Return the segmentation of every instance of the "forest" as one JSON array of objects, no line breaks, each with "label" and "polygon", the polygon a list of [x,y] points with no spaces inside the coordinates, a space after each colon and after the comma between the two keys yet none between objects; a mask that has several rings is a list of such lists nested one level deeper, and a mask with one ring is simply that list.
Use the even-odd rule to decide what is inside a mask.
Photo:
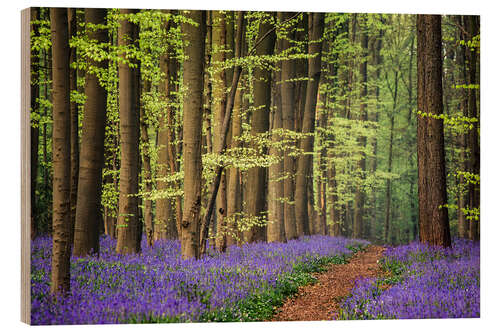
[{"label": "forest", "polygon": [[[323,283],[316,273],[335,279],[335,269],[371,261],[376,274],[353,284],[360,275],[353,275],[351,288],[338,300],[336,314],[327,313],[326,319],[425,318],[479,317],[480,153],[479,103],[480,43],[479,16],[199,10],[155,10],[35,7],[30,9],[31,263],[31,323],[54,324],[219,321],[321,320],[320,314],[298,319],[286,300],[297,296],[298,287]],[[391,306],[379,305],[390,298]]]}]

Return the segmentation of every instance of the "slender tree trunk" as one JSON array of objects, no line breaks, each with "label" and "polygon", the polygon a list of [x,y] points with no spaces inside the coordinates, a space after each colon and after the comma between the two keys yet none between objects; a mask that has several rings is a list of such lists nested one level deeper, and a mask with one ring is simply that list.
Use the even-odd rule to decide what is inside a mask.
[{"label": "slender tree trunk", "polygon": [[[221,140],[217,149],[217,154],[221,155],[226,148],[226,142],[230,126],[230,121],[232,114],[235,101],[236,92],[242,69],[242,65],[235,65],[230,91],[228,97],[224,118],[221,129]],[[210,198],[206,212],[203,218],[203,234],[201,244],[201,252],[203,255],[206,251],[206,240],[208,236],[208,231],[209,223],[215,204],[215,202],[222,176],[222,172],[224,167],[219,165],[215,170],[216,176],[213,182]],[[235,58],[240,58],[242,55],[242,50],[244,43],[244,13],[239,11],[237,22],[237,34],[235,46]]]},{"label": "slender tree trunk", "polygon": [[[222,64],[226,59],[226,14],[221,11],[212,11],[213,33],[213,58],[214,62],[219,63],[218,70],[215,78],[214,91],[214,121],[213,125],[214,131],[214,143],[215,147],[219,147],[221,143],[222,139],[221,129],[224,119],[227,102],[226,89],[226,70],[222,68]],[[217,233],[215,241],[216,248],[222,252],[225,248],[226,238],[224,232],[218,232],[225,229],[225,222],[227,214],[227,203],[226,180],[227,173],[223,169],[221,177],[216,202],[216,227]]]},{"label": "slender tree trunk", "polygon": [[[128,64],[120,62],[118,71],[119,83],[119,95],[121,164],[120,165],[119,206],[117,228],[118,232],[117,239],[116,252],[123,254],[140,253],[140,234],[141,226],[139,218],[138,196],[139,158],[139,131],[140,87],[139,83],[140,75],[138,67],[132,68]],[[118,47],[127,47],[138,42],[138,26],[124,18],[120,23],[118,30]],[[121,9],[119,14],[136,14],[138,10]],[[128,58],[134,64],[138,66],[136,59]],[[123,53],[121,57],[127,57]]]},{"label": "slender tree trunk", "polygon": [[[390,178],[386,180],[386,199],[385,197],[386,205],[385,217],[384,230],[384,239],[387,244],[389,241],[389,235],[391,218],[392,190],[391,180]],[[393,153],[393,147],[394,125],[394,116],[395,106],[396,102],[394,100],[394,104],[390,119],[390,131],[389,146],[388,169],[388,173],[392,173]],[[398,71],[395,73],[396,77],[395,82],[397,82]],[[394,90],[397,91],[397,89]]]},{"label": "slender tree trunk", "polygon": [[[295,214],[294,199],[294,161],[293,157],[289,155],[289,151],[284,150],[283,172],[285,177],[284,182],[284,214],[285,232],[287,240],[298,238]],[[294,108],[295,104],[294,93],[294,84],[293,80],[295,76],[294,60],[288,59],[281,62],[281,77],[282,81],[281,86],[282,116],[284,129],[293,131],[295,124],[295,115]],[[282,50],[285,51],[291,47],[291,43],[289,39],[293,39],[294,35],[293,30],[282,41]],[[293,17],[293,13],[286,13],[278,12],[278,21],[282,22]]]},{"label": "slender tree trunk", "polygon": [[306,234],[310,234],[308,212],[308,182],[313,182],[312,175],[312,154],[314,150],[314,136],[316,107],[318,90],[321,73],[321,66],[322,40],[324,28],[324,13],[311,13],[309,16],[309,42],[308,53],[310,57],[308,60],[308,78],[306,92],[304,115],[302,125],[302,134],[308,134],[308,136],[300,140],[300,147],[303,152],[298,158],[295,195],[295,215],[297,223],[299,235]]},{"label": "slender tree trunk", "polygon": [[[380,52],[382,47],[382,42],[383,32],[380,30],[377,36],[374,38],[373,45],[372,63],[375,68],[374,74],[375,76],[374,78],[376,83],[374,89],[375,100],[374,102],[375,104],[374,111],[372,115],[372,121],[378,124],[379,118],[379,106],[380,102],[379,100],[380,90],[378,82],[380,77],[381,68],[380,67],[382,61]],[[368,239],[375,239],[375,233],[377,213],[377,191],[372,191],[372,195],[371,202],[372,200],[371,215],[371,221],[369,227],[370,231],[369,233],[371,237]],[[373,145],[372,174],[376,174],[378,162],[377,160],[378,142],[376,135],[373,139]]]},{"label": "slender tree trunk", "polygon": [[[39,123],[36,126],[30,125],[30,161],[31,165],[30,194],[30,206],[31,210],[30,215],[30,234],[32,241],[38,234],[37,211],[36,212],[37,198],[36,193],[38,174],[38,163],[39,135]],[[30,101],[31,113],[34,114],[39,111],[39,104],[38,100],[40,92],[39,89],[39,73],[40,61],[37,50],[32,50],[30,61],[31,65],[30,88]],[[39,20],[40,14],[40,10],[37,6],[30,8],[30,18],[31,22]],[[37,37],[39,36],[39,32],[38,25],[32,23],[30,29],[32,36]]]},{"label": "slender tree trunk", "polygon": [[[254,76],[254,110],[251,116],[251,135],[256,136],[269,131],[269,116],[271,101],[271,71],[265,68],[259,66],[255,69]],[[266,168],[260,167],[255,167],[248,170],[246,181],[246,207],[248,216],[265,217],[266,203],[265,187],[266,181]],[[275,32],[272,30],[273,26],[270,22],[260,22],[257,40],[263,40],[256,48],[256,56],[272,55],[274,48],[276,36]],[[245,242],[265,241],[266,233],[265,227],[254,226],[243,233]],[[253,146],[254,149],[259,150],[259,147]]]},{"label": "slender tree trunk", "polygon": [[[204,82],[205,86],[204,89],[204,125],[206,145],[206,152],[210,154],[213,150],[212,137],[211,133],[212,131],[211,125],[212,103],[212,85],[209,74],[208,70],[205,70],[204,77]],[[212,15],[212,11],[207,11],[207,23],[205,59],[205,67],[206,69],[210,68],[212,61],[212,21],[211,17]]]},{"label": "slender tree trunk", "polygon": [[[144,189],[146,193],[146,198],[144,198],[144,220],[147,242],[148,246],[153,246],[153,223],[152,200],[147,197],[153,190],[152,181],[152,173],[150,155],[150,147],[149,149],[150,142],[148,132],[148,121],[144,105],[141,105],[140,112],[140,130],[142,150],[142,157],[143,175]],[[144,81],[144,92],[147,93],[151,91],[151,81]]]},{"label": "slender tree trunk", "polygon": [[441,15],[417,15],[417,65],[418,97],[418,110],[432,116],[419,115],[417,129],[418,176],[419,220],[420,242],[449,247],[451,243],[448,214],[447,208],[441,206],[447,204],[445,165],[443,119],[437,119],[431,115],[439,116],[443,113],[442,86],[442,49],[441,26]]},{"label": "slender tree trunk", "polygon": [[[480,175],[480,161],[479,138],[479,122],[472,122],[472,128],[468,133],[468,141],[470,153],[470,168],[469,172],[475,175]],[[477,84],[476,71],[477,61],[477,49],[472,49],[471,47],[467,47],[466,52],[466,59],[468,66],[468,84],[473,85]],[[464,19],[465,26],[468,33],[468,41],[479,34],[479,16],[465,16]],[[469,209],[479,209],[480,201],[480,188],[478,184],[469,183]],[[474,88],[468,90],[468,106],[469,110],[468,114],[469,118],[474,118],[479,119],[476,94],[476,89]],[[469,238],[473,240],[479,240],[479,225],[480,221],[479,219],[470,219],[469,234]]]},{"label": "slender tree trunk", "polygon": [[[273,99],[275,108],[273,108],[274,112],[272,112],[272,127],[271,146],[269,150],[269,155],[272,156],[280,157],[279,162],[273,164],[269,167],[268,178],[268,205],[269,213],[268,217],[269,223],[267,226],[267,242],[282,242],[286,241],[284,221],[284,208],[283,204],[280,200],[283,196],[283,182],[278,180],[282,175],[283,171],[283,161],[281,158],[281,152],[278,147],[280,140],[280,136],[275,130],[282,128],[281,95],[277,82],[281,80],[280,72],[275,72]],[[281,50],[281,40],[279,40],[277,49]]]},{"label": "slender tree trunk", "polygon": [[181,29],[186,35],[190,42],[184,47],[184,52],[188,57],[184,60],[183,71],[183,86],[189,90],[189,98],[183,98],[183,147],[184,181],[184,208],[180,232],[182,258],[199,258],[201,195],[202,163],[201,148],[203,101],[203,68],[205,49],[206,11],[195,10],[187,12],[186,16],[198,24],[197,28],[189,23],[181,23]]},{"label": "slender tree trunk", "polygon": [[[327,148],[324,137],[319,132],[316,136],[320,139],[318,144],[321,146],[318,157],[314,161],[317,165],[318,172],[316,180],[317,192],[317,203],[319,210],[319,214],[318,218],[315,222],[314,232],[323,235],[327,235],[327,229],[326,225],[327,217],[327,209],[326,188],[327,184],[326,163],[325,161],[327,152]],[[327,110],[326,105],[327,93],[323,92],[321,95],[318,91],[318,98],[320,101],[321,108],[317,108],[318,127],[324,130],[327,128]],[[323,74],[320,82],[320,86],[326,82]],[[324,50],[327,43],[324,40]]]},{"label": "slender tree trunk", "polygon": [[[171,184],[164,179],[173,174],[178,171],[176,163],[177,155],[175,144],[175,108],[173,104],[175,101],[176,83],[179,69],[179,65],[178,61],[175,57],[175,50],[169,48],[164,54],[160,56],[160,69],[166,79],[160,83],[159,90],[167,102],[167,106],[160,118],[160,127],[158,131],[158,141],[159,145],[157,174],[158,172],[157,189],[160,191],[166,191],[179,184]],[[162,198],[157,200],[156,209],[156,215],[154,229],[154,240],[163,239],[177,239],[179,235],[179,230],[182,213],[179,213],[181,196],[174,199],[170,198]],[[167,21],[164,26],[167,32],[175,28],[172,21]]]},{"label": "slender tree trunk", "polygon": [[[226,243],[227,247],[237,244],[238,238],[239,239],[236,214],[241,213],[242,209],[240,197],[241,197],[241,191],[240,180],[241,174],[239,168],[231,168],[229,171],[228,183],[227,210],[228,208],[227,215],[231,222],[224,231],[226,234]],[[241,135],[242,125],[242,109],[243,89],[242,87],[236,92],[232,123],[232,139],[231,148],[235,148],[239,147],[239,143],[236,138]]]},{"label": "slender tree trunk", "polygon": [[70,102],[69,79],[69,55],[68,20],[66,8],[50,8],[51,34],[53,53],[52,63],[53,73],[52,83],[53,103],[53,131],[52,135],[53,149],[52,159],[54,176],[53,177],[53,213],[52,226],[53,234],[51,268],[51,294],[68,292],[70,288],[70,258],[71,254],[70,225],[71,221],[70,202],[70,155],[71,151],[70,140]]},{"label": "slender tree trunk", "polygon": [[[458,218],[458,229],[459,237],[464,238],[469,238],[469,225],[470,221],[466,219],[466,215],[463,210],[468,207],[469,201],[469,193],[463,176],[460,176],[459,181],[458,208],[457,212]],[[457,62],[460,67],[461,80],[460,84],[466,85],[468,81],[467,77],[466,54],[466,45],[461,45],[457,55]],[[460,155],[461,169],[465,171],[469,171],[468,157],[466,151],[468,147],[468,135],[465,133],[459,137],[461,151]],[[469,117],[468,98],[468,89],[461,89],[461,96],[460,107],[464,117]],[[458,38],[460,40],[467,40],[464,32],[460,31]],[[457,23],[460,27],[463,25],[462,16],[457,16]]]},{"label": "slender tree trunk", "polygon": [[[360,183],[356,189],[354,203],[355,201],[353,234],[354,238],[362,238],[363,236],[364,213],[365,193],[362,186],[365,180],[366,162],[366,156],[363,151],[357,166],[360,173]],[[364,25],[361,34],[361,48],[362,48],[360,69],[361,83],[360,98],[361,102],[360,107],[360,121],[368,121],[367,104],[367,62],[368,40],[368,36]],[[361,136],[359,139],[359,144],[361,149],[365,149],[367,140],[366,136]],[[361,21],[365,23],[365,20]]]},{"label": "slender tree trunk", "polygon": [[[99,223],[101,216],[100,194],[102,183],[102,169],[104,161],[104,142],[106,118],[107,95],[105,88],[100,85],[98,77],[88,71],[85,78],[85,93],[87,97],[84,106],[84,115],[82,133],[82,145],[80,153],[80,161],[76,212],[74,236],[74,247],[73,252],[75,256],[85,256],[94,252],[99,253]],[[106,24],[106,9],[85,9],[85,21],[94,24]],[[88,32],[89,39],[103,43],[107,42],[107,31],[102,30]],[[98,62],[88,59],[89,63],[101,69],[107,68],[107,61]]]},{"label": "slender tree trunk", "polygon": [[[70,136],[71,144],[71,170],[70,193],[71,221],[70,239],[73,244],[74,231],[76,215],[77,195],[79,168],[79,140],[78,133],[79,129],[78,122],[78,104],[74,101],[70,103],[71,125]],[[76,8],[68,8],[68,16],[69,38],[76,36],[77,30]],[[77,91],[77,72],[76,68],[70,68],[70,91]],[[76,48],[70,48],[70,65],[76,61]]]}]

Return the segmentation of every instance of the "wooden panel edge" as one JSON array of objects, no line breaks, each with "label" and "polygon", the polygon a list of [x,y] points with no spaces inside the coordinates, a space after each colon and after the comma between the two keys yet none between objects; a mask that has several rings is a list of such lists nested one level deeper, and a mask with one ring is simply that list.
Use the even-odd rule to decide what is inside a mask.
[{"label": "wooden panel edge", "polygon": [[21,11],[21,108],[20,113],[21,127],[21,321],[30,325],[31,311],[31,305],[30,258],[31,239],[30,234],[31,201],[30,198],[30,147],[31,143],[30,136],[30,38],[30,7]]}]

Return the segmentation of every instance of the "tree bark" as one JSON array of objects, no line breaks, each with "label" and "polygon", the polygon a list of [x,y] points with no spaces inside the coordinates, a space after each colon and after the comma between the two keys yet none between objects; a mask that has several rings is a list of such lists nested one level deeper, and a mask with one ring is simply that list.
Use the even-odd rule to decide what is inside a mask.
[{"label": "tree bark", "polygon": [[297,223],[298,235],[310,235],[308,211],[308,188],[313,188],[308,186],[308,182],[312,182],[312,167],[314,147],[314,141],[315,121],[317,98],[319,84],[321,73],[322,40],[324,28],[324,19],[325,17],[323,13],[310,13],[308,28],[309,32],[308,61],[308,78],[306,90],[305,105],[302,126],[302,133],[308,136],[301,139],[299,145],[302,152],[298,159],[296,179],[295,198],[295,215]]},{"label": "tree bark", "polygon": [[[230,92],[228,96],[224,118],[221,129],[221,140],[217,149],[217,154],[221,155],[226,148],[226,142],[229,130],[230,121],[232,114],[235,100],[236,92],[242,69],[241,65],[237,65],[234,69]],[[209,223],[215,204],[215,202],[219,188],[224,167],[219,165],[216,169],[216,176],[213,182],[210,199],[208,205],[205,216],[203,218],[203,232],[201,244],[201,253],[205,255],[206,249],[206,244],[205,240],[207,240]],[[238,58],[242,56],[242,50],[244,43],[244,15],[243,11],[238,13],[237,33],[235,51],[235,57]]]},{"label": "tree bark", "polygon": [[70,155],[71,151],[70,140],[70,102],[69,79],[69,55],[68,20],[66,8],[50,8],[51,39],[53,51],[52,64],[52,84],[53,124],[52,140],[53,144],[52,162],[54,175],[53,180],[53,205],[52,226],[53,234],[51,268],[51,294],[68,292],[70,288],[70,261],[71,251],[70,228],[71,219],[70,204]]},{"label": "tree bark", "polygon": [[[469,238],[469,225],[470,221],[466,219],[466,215],[463,211],[469,204],[469,195],[463,175],[459,179],[458,209],[457,211],[458,219],[458,233],[460,238]],[[468,81],[467,77],[466,54],[466,45],[461,45],[457,53],[457,62],[460,69],[460,84],[466,85]],[[465,133],[459,137],[461,151],[460,156],[461,169],[465,171],[469,170],[469,165],[466,151],[468,147],[468,135]],[[468,93],[467,89],[461,89],[461,96],[460,107],[464,117],[469,117],[468,98]],[[458,40],[466,40],[466,34],[461,30],[458,35]],[[457,16],[456,22],[459,26],[463,26],[463,16]]]},{"label": "tree bark", "polygon": [[189,42],[184,48],[184,52],[187,56],[183,66],[183,85],[189,90],[189,98],[183,98],[183,147],[184,181],[184,208],[180,230],[181,246],[181,254],[183,259],[194,258],[199,258],[201,195],[202,165],[201,147],[203,104],[203,69],[205,46],[206,20],[206,11],[193,10],[186,13],[187,17],[197,23],[197,27],[188,23],[181,23],[181,31],[186,34]]},{"label": "tree bark", "polygon": [[[468,137],[467,142],[469,146],[470,154],[470,168],[469,172],[475,175],[480,175],[480,161],[479,138],[479,122],[472,122],[472,128],[468,133]],[[468,84],[473,86],[477,83],[476,72],[476,68],[478,60],[477,55],[477,50],[467,46],[466,53],[466,61],[468,65]],[[467,39],[470,40],[479,34],[479,16],[465,16],[464,19],[465,26],[468,33]],[[479,184],[469,183],[469,209],[479,209],[480,203],[480,189]],[[476,94],[476,88],[468,89],[468,106],[469,110],[468,115],[469,118],[475,118],[479,119]],[[469,238],[473,240],[479,240],[479,227],[480,219],[469,219]]]},{"label": "tree bark", "polygon": [[[281,159],[281,152],[278,147],[281,136],[275,130],[282,129],[281,94],[277,83],[281,78],[280,72],[275,72],[273,98],[274,106],[272,116],[272,127],[271,146],[269,150],[269,155],[272,156],[280,157],[279,162],[273,164],[269,167],[268,178],[268,208],[269,212],[268,217],[269,223],[266,228],[267,234],[267,242],[286,242],[284,222],[284,208],[283,204],[280,200],[283,196],[283,181],[277,180],[282,176],[283,170],[283,160]],[[279,39],[277,49],[282,50],[281,46],[282,40]]]},{"label": "tree bark", "polygon": [[[222,134],[221,129],[223,124],[227,102],[227,97],[226,93],[227,85],[226,70],[222,68],[222,64],[226,61],[226,14],[221,11],[212,11],[213,33],[213,60],[220,66],[216,75],[214,85],[214,107],[215,105],[213,126],[214,130],[214,146],[219,147],[222,140]],[[227,214],[227,203],[226,180],[227,173],[223,169],[216,200],[216,228],[217,232],[215,242],[216,248],[220,251],[225,250],[226,236],[223,231],[225,228],[225,222]]]},{"label": "tree bark", "polygon": [[[284,201],[284,218],[286,239],[290,240],[298,237],[294,203],[294,161],[293,157],[289,155],[289,151],[284,150],[283,172],[285,177],[284,182],[284,191],[283,195]],[[294,92],[295,64],[294,60],[287,59],[282,61],[281,76],[282,81],[281,86],[282,115],[283,123],[283,129],[293,131],[295,126],[295,114],[294,109],[295,103]],[[290,39],[294,38],[293,26],[291,31],[282,42],[282,51],[288,50],[291,46]],[[285,12],[278,12],[278,20],[280,23],[293,17],[293,13]]]},{"label": "tree bark", "polygon": [[[179,185],[166,182],[164,178],[173,175],[177,172],[177,154],[174,142],[175,136],[175,108],[172,104],[175,100],[176,84],[179,68],[179,64],[173,47],[169,47],[167,51],[160,57],[160,70],[165,76],[164,81],[160,83],[159,90],[167,102],[167,106],[160,119],[158,134],[159,151],[158,152],[158,173],[157,190],[164,191]],[[162,198],[157,200],[156,207],[157,211],[154,228],[154,240],[163,239],[177,239],[179,235],[179,228],[182,214],[180,204],[181,196],[174,199],[170,198]],[[166,32],[174,28],[173,22],[170,20],[164,24]]]},{"label": "tree bark", "polygon": [[418,110],[427,114],[418,116],[417,133],[418,181],[420,242],[449,247],[451,242],[447,207],[441,207],[447,203],[444,144],[443,120],[434,118],[443,114],[442,60],[441,15],[417,15],[417,70],[418,92]]},{"label": "tree bark", "polygon": [[[148,131],[148,121],[144,105],[141,105],[140,112],[140,131],[142,150],[143,181],[146,194],[146,198],[143,199],[144,211],[144,222],[148,247],[153,245],[153,223],[152,200],[147,197],[153,191],[152,180],[152,176],[151,161],[150,157],[151,153],[149,148],[150,142]],[[151,91],[151,81],[144,81],[144,92],[147,93]]]},{"label": "tree bark", "polygon": [[[79,129],[78,112],[78,107],[77,103],[73,101],[74,102],[70,102],[71,126],[70,134],[71,158],[71,170],[70,193],[71,221],[70,237],[72,244],[74,237],[74,229],[76,216],[77,194],[79,170],[79,138],[78,133]],[[77,27],[76,8],[68,8],[68,16],[69,38],[76,36],[77,32]],[[70,68],[70,91],[77,91],[77,72],[76,68]],[[70,65],[77,61],[76,56],[76,48],[70,48]]]},{"label": "tree bark", "polygon": [[[237,244],[239,236],[236,215],[237,213],[241,213],[242,209],[241,191],[240,180],[241,174],[239,168],[232,168],[229,170],[228,181],[228,189],[229,189],[227,197],[227,216],[231,222],[225,229],[226,237],[226,247]],[[243,88],[242,86],[236,92],[234,108],[232,120],[232,139],[231,148],[235,148],[239,147],[239,143],[235,138],[241,135],[242,126],[242,118],[243,114],[242,110]]]},{"label": "tree bark", "polygon": [[[104,144],[106,117],[107,97],[106,89],[100,84],[97,76],[88,71],[85,77],[85,93],[87,97],[84,106],[84,115],[82,133],[82,145],[80,153],[80,161],[75,224],[74,245],[73,252],[75,256],[84,256],[93,253],[99,253],[99,224],[101,212],[100,194],[102,183],[102,169],[104,161]],[[94,24],[106,24],[106,9],[85,9],[85,21]],[[89,31],[88,36],[90,40],[95,40],[99,43],[105,43],[108,39],[108,31],[102,30]],[[103,70],[108,67],[107,61],[97,62],[88,58],[89,64]]]},{"label": "tree bark", "polygon": [[[254,76],[254,110],[251,116],[251,135],[256,136],[269,131],[269,116],[271,101],[271,71],[258,65],[255,69]],[[257,217],[265,217],[266,213],[266,197],[265,193],[266,177],[266,168],[260,167],[255,167],[248,170],[246,181],[246,191],[245,196],[247,215]],[[260,22],[257,40],[263,40],[256,48],[256,56],[273,55],[274,47],[276,36],[271,22]],[[245,242],[265,241],[266,237],[266,231],[265,227],[254,226],[244,232],[244,238]],[[253,148],[259,151],[259,147],[256,144]],[[272,31],[272,33],[267,32]]]},{"label": "tree bark", "polygon": [[[140,87],[139,83],[140,77],[137,60],[132,58],[126,59],[137,67],[131,68],[127,63],[120,62],[118,70],[119,84],[120,139],[120,154],[121,158],[119,192],[119,205],[117,227],[118,232],[117,239],[116,252],[122,254],[140,253],[140,236],[141,225],[139,219],[138,194],[139,160],[139,133]],[[118,47],[129,47],[138,42],[138,26],[127,19],[122,19],[118,29]],[[119,14],[135,14],[139,10],[121,9]],[[120,56],[126,58],[125,53]]]}]

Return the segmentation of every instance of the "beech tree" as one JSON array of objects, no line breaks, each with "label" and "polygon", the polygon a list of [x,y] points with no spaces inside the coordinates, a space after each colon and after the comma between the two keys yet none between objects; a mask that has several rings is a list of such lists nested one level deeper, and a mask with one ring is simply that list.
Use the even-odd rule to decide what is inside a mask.
[{"label": "beech tree", "polygon": [[[178,60],[176,56],[175,48],[171,45],[167,45],[165,51],[160,57],[160,71],[164,74],[164,78],[159,87],[159,91],[167,101],[166,107],[161,115],[159,120],[158,139],[159,150],[158,155],[158,172],[157,187],[159,191],[166,191],[172,185],[165,181],[165,178],[177,172],[176,158],[177,154],[174,141],[175,137],[175,109],[173,105],[174,97],[177,90],[177,82],[179,66]],[[180,223],[180,216],[175,215],[177,207],[173,205],[175,201],[168,197],[158,199],[157,204],[156,215],[154,227],[154,239],[175,239],[179,237],[178,223]],[[164,28],[167,33],[176,28],[176,25],[171,18],[164,22]]]},{"label": "beech tree", "polygon": [[197,24],[197,27],[190,23],[182,23],[181,28],[187,39],[187,43],[184,47],[184,53],[187,57],[184,61],[183,84],[189,91],[189,98],[183,98],[183,108],[184,112],[183,123],[183,151],[184,173],[184,207],[180,231],[181,247],[181,254],[183,258],[198,258],[199,254],[201,199],[201,178],[202,174],[201,145],[203,110],[203,71],[206,25],[206,11],[190,11],[185,15]]},{"label": "beech tree", "polygon": [[[294,98],[294,86],[295,70],[294,61],[290,59],[286,59],[281,62],[281,99],[282,123],[283,129],[293,131],[295,125]],[[284,217],[285,231],[287,240],[298,238],[294,202],[294,158],[286,151],[284,151],[283,172],[286,176],[284,183],[284,188],[283,192],[284,200]],[[293,27],[293,22],[287,22],[294,17],[294,13],[282,12],[278,12],[278,21],[281,23],[289,23],[285,27],[287,34],[281,42],[282,50],[286,50],[290,48],[291,44],[290,40],[293,36],[294,32]]]},{"label": "beech tree", "polygon": [[305,234],[310,234],[307,204],[308,200],[308,183],[313,181],[311,176],[312,166],[312,155],[314,143],[314,138],[312,135],[314,132],[318,90],[321,72],[322,39],[324,28],[324,14],[320,13],[309,13],[308,18],[309,42],[308,51],[310,58],[308,58],[308,77],[305,100],[305,106],[302,124],[302,133],[308,135],[300,141],[300,147],[304,153],[298,159],[295,195],[295,215],[298,223],[303,225],[302,229]]},{"label": "beech tree", "polygon": [[53,76],[52,80],[53,122],[52,140],[53,144],[53,154],[52,161],[54,173],[53,180],[53,207],[52,228],[53,232],[51,268],[51,294],[69,292],[70,286],[70,267],[71,245],[70,232],[71,228],[70,195],[70,148],[70,113],[69,56],[68,17],[66,8],[51,8],[50,13],[52,52],[52,68]]},{"label": "beech tree", "polygon": [[420,241],[434,245],[451,246],[447,203],[444,145],[443,120],[439,118],[443,111],[442,60],[441,15],[417,15],[417,32],[418,106],[419,112],[417,132],[418,172],[419,220]]},{"label": "beech tree", "polygon": [[[255,136],[269,131],[269,113],[271,102],[271,71],[265,68],[259,66],[255,69],[254,78],[254,110],[251,116],[251,135]],[[248,170],[246,180],[246,192],[245,196],[246,206],[246,211],[249,216],[261,217],[265,216],[266,207],[266,198],[263,194],[265,193],[266,169],[262,167],[255,167]],[[259,29],[257,37],[256,56],[271,55],[273,51],[276,37],[272,24],[267,19],[263,20],[259,25]],[[244,238],[246,242],[264,241],[266,237],[265,227],[261,226],[254,226],[244,233]],[[254,149],[260,149],[254,145]]]},{"label": "beech tree", "polygon": [[[123,254],[135,253],[140,252],[140,239],[142,232],[139,217],[138,197],[139,157],[139,112],[140,108],[139,87],[140,73],[138,67],[137,60],[122,54],[123,60],[119,64],[118,76],[119,80],[120,139],[121,154],[120,175],[120,187],[119,206],[117,226],[118,231],[116,251]],[[130,21],[129,16],[135,14],[137,10],[120,10],[122,17],[118,31],[118,47],[126,47],[137,43],[138,35],[138,26]]]},{"label": "beech tree", "polygon": [[[106,89],[100,81],[99,77],[107,67],[107,59],[93,59],[90,54],[87,58],[88,68],[85,77],[85,92],[86,98],[84,106],[84,115],[78,177],[78,188],[76,206],[74,245],[73,253],[77,256],[83,256],[93,253],[99,253],[99,222],[101,218],[101,199],[100,195],[102,182],[102,169],[104,161],[104,147],[107,99]],[[88,29],[88,38],[99,43],[106,43],[108,39],[108,31],[104,29],[95,29],[96,26],[106,24],[107,9],[89,9],[85,10],[85,21],[93,26]]]}]

